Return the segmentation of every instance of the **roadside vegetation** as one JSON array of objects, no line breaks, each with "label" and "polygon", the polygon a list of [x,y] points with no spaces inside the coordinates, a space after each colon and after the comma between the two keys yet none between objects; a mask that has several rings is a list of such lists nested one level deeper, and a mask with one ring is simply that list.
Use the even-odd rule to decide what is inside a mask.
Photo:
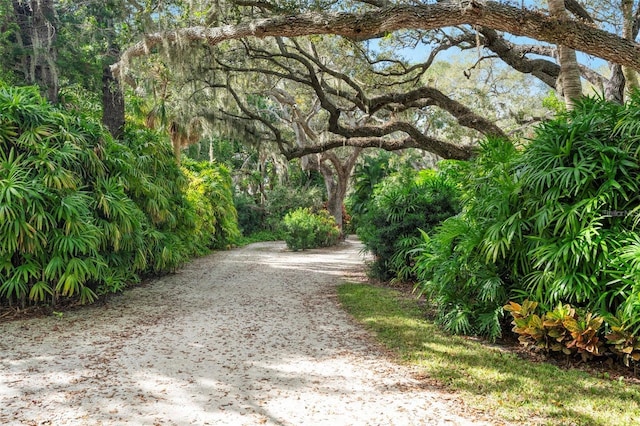
[{"label": "roadside vegetation", "polygon": [[103,295],[120,291],[145,276],[172,272],[193,256],[206,254],[209,250],[230,247],[239,235],[229,172],[224,166],[213,163],[185,162],[181,168],[175,160],[168,140],[157,132],[134,126],[127,127],[122,141],[115,140],[94,117],[79,111],[73,104],[56,107],[42,99],[35,87],[13,87],[0,82],[0,303],[22,308],[35,303],[57,305],[63,298],[89,304]]},{"label": "roadside vegetation", "polygon": [[[433,310],[435,324],[447,333],[497,340],[514,332],[523,347],[571,363],[608,360],[636,372],[640,358],[640,89],[632,43],[640,30],[640,6],[632,1],[596,3],[548,1],[548,11],[529,11],[521,1],[491,2],[485,13],[527,17],[548,27],[556,19],[576,19],[575,24],[555,28],[586,37],[599,27],[608,32],[619,53],[593,45],[583,47],[612,61],[605,76],[581,63],[570,46],[522,46],[498,29],[476,23],[423,31],[369,32],[368,26],[347,26],[359,35],[350,38],[307,33],[301,20],[293,31],[306,37],[243,37],[230,31],[256,19],[328,9],[323,3],[289,2],[259,8],[239,2],[83,2],[43,0],[0,1],[0,306],[18,310],[30,306],[90,303],[148,277],[173,272],[192,257],[254,241],[284,239],[292,251],[336,244],[345,234],[356,233],[373,257],[369,276],[380,281],[409,282]],[[403,15],[414,6],[337,2],[331,10],[373,16]],[[447,14],[469,16],[464,5],[438,2],[415,6],[430,11],[453,7]],[[420,46],[432,52],[406,61],[403,50]],[[226,23],[221,37],[195,40]],[[279,35],[276,21],[265,20],[260,25]],[[581,95],[601,91],[603,99]],[[557,32],[556,41],[570,41]],[[446,61],[436,57],[448,50]],[[583,79],[592,86],[582,91]]]},{"label": "roadside vegetation", "polygon": [[[539,126],[533,138],[518,145],[502,139],[485,139],[476,159],[470,162],[447,162],[436,175],[435,186],[445,197],[428,199],[426,207],[401,191],[388,191],[396,178],[393,174],[386,177],[374,188],[361,215],[355,218],[363,243],[375,257],[370,273],[377,278],[413,281],[417,292],[425,297],[434,308],[437,323],[450,333],[482,336],[494,340],[513,330],[523,345],[541,353],[578,362],[593,359],[612,359],[634,369],[640,358],[640,266],[638,229],[640,208],[639,184],[640,162],[640,95],[636,92],[625,105],[587,98],[577,102],[574,108]],[[382,219],[396,223],[412,223],[408,228],[420,232],[410,235],[400,227],[386,236],[384,223],[366,221],[377,208]],[[451,207],[460,201],[461,211],[443,208],[443,200],[449,200]],[[423,224],[416,223],[415,215],[422,215]],[[403,191],[409,191],[411,184],[401,184]]]}]

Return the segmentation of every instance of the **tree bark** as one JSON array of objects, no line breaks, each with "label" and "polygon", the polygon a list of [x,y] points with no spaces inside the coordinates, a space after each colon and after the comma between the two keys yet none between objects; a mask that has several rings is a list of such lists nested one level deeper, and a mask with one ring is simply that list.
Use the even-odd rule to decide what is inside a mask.
[{"label": "tree bark", "polygon": [[117,44],[115,31],[111,31],[115,26],[115,21],[112,13],[96,14],[96,16],[101,28],[109,29],[105,33],[107,46],[107,50],[103,64],[102,95],[103,93],[102,102],[103,112],[102,121],[114,138],[119,139],[123,136],[125,123],[125,107],[124,96],[122,86],[115,77],[111,69],[111,65],[119,59],[121,52],[120,46]]},{"label": "tree bark", "polygon": [[40,86],[46,98],[53,103],[57,103],[59,86],[56,62],[57,58],[57,52],[55,44],[57,38],[56,17],[53,0],[35,0],[27,1],[13,0],[12,3],[20,33],[19,41],[25,54],[22,62],[25,81],[30,84],[36,84]]},{"label": "tree bark", "polygon": [[119,139],[123,136],[125,121],[125,104],[121,86],[119,82],[113,76],[110,66],[106,65],[103,69],[103,99],[102,97],[103,112],[102,121],[114,138]]},{"label": "tree bark", "polygon": [[341,160],[338,156],[331,152],[324,153],[315,161],[312,160],[307,163],[307,167],[316,169],[322,174],[327,192],[327,209],[338,225],[342,233],[344,226],[343,208],[350,177],[358,157],[363,150],[360,148],[355,148],[345,160]]},{"label": "tree bark", "polygon": [[[580,78],[580,71],[575,50],[568,46],[559,43],[557,47],[558,53],[558,59],[560,66],[560,75],[559,80],[562,86],[562,91],[567,109],[572,109],[575,103],[582,95],[582,86]],[[548,0],[548,6],[550,15],[560,20],[569,20],[564,0]]]},{"label": "tree bark", "polygon": [[609,101],[618,103],[622,105],[624,101],[625,79],[624,74],[622,70],[622,66],[615,64],[611,66],[611,76],[607,82],[605,86],[605,98]]},{"label": "tree bark", "polygon": [[[631,41],[635,40],[638,33],[636,23],[638,17],[634,16],[633,8],[634,4],[634,0],[621,0],[621,8],[623,16],[623,28],[622,37]],[[631,90],[640,88],[637,71],[629,67],[625,66],[621,68],[624,75],[627,90]]]},{"label": "tree bark", "polygon": [[368,12],[356,13],[308,13],[262,19],[242,24],[211,28],[199,26],[170,31],[147,34],[143,40],[130,47],[123,53],[120,63],[114,65],[114,72],[117,76],[133,58],[150,54],[155,47],[165,44],[183,46],[191,42],[195,46],[202,42],[215,45],[227,40],[249,37],[262,38],[272,36],[292,37],[319,34],[334,34],[352,38],[358,38],[405,29],[416,29],[429,30],[464,24],[478,25],[576,49],[624,66],[640,70],[640,45],[611,33],[595,28],[587,23],[566,19],[557,19],[535,11],[523,10],[492,1],[482,2],[472,0],[460,2],[444,2],[436,4],[404,5],[392,6]]}]

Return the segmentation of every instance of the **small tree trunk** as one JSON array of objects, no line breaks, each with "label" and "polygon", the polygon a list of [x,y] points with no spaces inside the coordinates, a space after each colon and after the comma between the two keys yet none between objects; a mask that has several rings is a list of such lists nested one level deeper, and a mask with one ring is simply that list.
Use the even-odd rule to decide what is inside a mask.
[{"label": "small tree trunk", "polygon": [[181,163],[181,141],[179,137],[177,138],[170,138],[172,139],[172,143],[174,154],[175,159],[178,165],[182,164]]},{"label": "small tree trunk", "polygon": [[611,76],[607,82],[605,89],[605,99],[609,101],[618,103],[619,104],[623,104],[624,100],[625,78],[621,66],[614,63],[611,67]]},{"label": "small tree trunk", "polygon": [[25,54],[22,62],[25,81],[30,84],[36,84],[40,86],[46,98],[53,103],[57,103],[59,86],[56,62],[57,58],[57,52],[55,44],[57,38],[56,15],[53,0],[35,0],[29,1],[13,0],[12,3],[20,33],[19,42]]},{"label": "small tree trunk", "polygon": [[112,135],[115,139],[119,139],[123,136],[125,121],[125,104],[121,86],[114,77],[109,66],[107,64],[103,69],[103,77],[102,81],[103,85],[103,114],[102,121]]}]

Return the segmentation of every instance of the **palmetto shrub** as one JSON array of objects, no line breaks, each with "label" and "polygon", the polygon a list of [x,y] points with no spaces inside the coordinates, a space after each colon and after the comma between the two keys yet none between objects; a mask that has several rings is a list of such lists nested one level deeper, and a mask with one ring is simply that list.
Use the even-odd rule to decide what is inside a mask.
[{"label": "palmetto shrub", "polygon": [[286,214],[283,220],[283,226],[285,233],[285,242],[290,249],[295,251],[321,247],[327,247],[337,244],[340,238],[340,231],[333,217],[325,209],[315,213],[308,208],[300,208]]},{"label": "palmetto shrub", "polygon": [[458,163],[456,171],[449,174],[461,177],[463,209],[461,213],[444,221],[431,235],[422,233],[422,242],[416,249],[415,272],[419,280],[419,290],[434,302],[438,320],[446,330],[456,333],[480,334],[495,338],[501,334],[502,307],[506,302],[513,283],[506,254],[495,259],[489,258],[483,250],[485,235],[491,226],[508,218],[518,202],[517,184],[513,172],[513,164],[518,154],[513,144],[507,141],[491,139],[482,142],[480,154],[473,162],[466,164]]},{"label": "palmetto shrub", "polygon": [[184,159],[182,163],[184,172],[189,180],[187,192],[187,198],[196,211],[196,229],[197,239],[206,242],[206,247],[214,249],[227,248],[233,244],[240,235],[238,220],[233,197],[232,179],[228,169],[223,165],[206,162],[196,162],[192,160]]},{"label": "palmetto shrub", "polygon": [[56,302],[62,297],[78,298],[82,302],[91,302],[101,294],[118,291],[145,273],[160,273],[174,269],[194,254],[203,252],[210,243],[210,235],[194,238],[198,217],[196,209],[185,197],[188,179],[175,162],[170,145],[161,135],[142,129],[128,129],[123,142],[114,141],[97,121],[77,111],[68,111],[51,106],[42,99],[35,88],[15,88],[0,83],[0,302],[24,305],[29,302]]},{"label": "palmetto shrub", "polygon": [[559,302],[612,318],[626,330],[638,331],[640,324],[639,284],[640,246],[637,229],[640,206],[640,97],[637,92],[625,106],[594,99],[583,99],[574,110],[540,126],[535,137],[519,155],[508,142],[488,142],[472,169],[467,183],[465,207],[461,215],[444,223],[439,232],[425,243],[419,264],[423,275],[423,289],[439,301],[441,321],[452,331],[478,333],[496,337],[500,334],[502,307],[508,299],[536,301],[544,311],[551,311]]},{"label": "palmetto shrub", "polygon": [[352,229],[356,231],[361,219],[367,212],[368,206],[376,185],[387,176],[398,171],[391,161],[392,153],[386,151],[382,151],[373,155],[366,155],[356,165],[352,177],[352,190],[345,202],[346,209],[352,218],[351,223]]},{"label": "palmetto shrub", "polygon": [[410,168],[384,178],[376,187],[373,195],[365,209],[366,213],[361,216],[357,233],[367,250],[376,257],[370,271],[373,276],[385,280],[391,279],[396,277],[407,280],[413,279],[413,259],[412,252],[420,242],[421,230],[427,232],[447,218],[458,212],[458,195],[454,186],[443,177],[431,172],[418,173]]}]

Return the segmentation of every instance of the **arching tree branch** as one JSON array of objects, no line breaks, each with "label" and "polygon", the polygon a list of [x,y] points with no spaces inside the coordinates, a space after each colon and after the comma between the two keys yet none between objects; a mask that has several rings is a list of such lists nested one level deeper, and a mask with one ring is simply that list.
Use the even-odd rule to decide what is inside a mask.
[{"label": "arching tree branch", "polygon": [[519,9],[492,1],[482,2],[472,0],[459,2],[445,2],[434,4],[402,5],[387,7],[368,12],[356,13],[307,13],[289,16],[281,16],[257,20],[248,23],[211,28],[203,27],[192,27],[174,31],[148,34],[144,40],[128,48],[122,56],[121,62],[114,65],[114,73],[118,74],[119,68],[133,58],[149,54],[151,50],[165,43],[176,44],[203,42],[214,45],[227,40],[249,37],[263,38],[273,36],[293,37],[317,34],[334,34],[353,38],[390,32],[402,29],[417,29],[428,30],[451,26],[467,24],[483,26],[517,35],[530,37],[542,41],[567,46],[633,69],[640,69],[640,45],[611,33],[595,28],[589,24],[569,19],[554,19],[540,12]]},{"label": "arching tree branch", "polygon": [[285,151],[283,153],[287,159],[298,158],[307,155],[320,153],[345,146],[364,148],[380,148],[389,151],[393,151],[411,148],[417,148],[426,150],[432,152],[443,151],[444,147],[450,148],[449,154],[446,158],[461,159],[470,159],[475,152],[475,148],[471,146],[457,146],[435,138],[424,136],[421,141],[417,141],[412,138],[396,139],[377,137],[333,138],[314,145],[293,148]]}]

